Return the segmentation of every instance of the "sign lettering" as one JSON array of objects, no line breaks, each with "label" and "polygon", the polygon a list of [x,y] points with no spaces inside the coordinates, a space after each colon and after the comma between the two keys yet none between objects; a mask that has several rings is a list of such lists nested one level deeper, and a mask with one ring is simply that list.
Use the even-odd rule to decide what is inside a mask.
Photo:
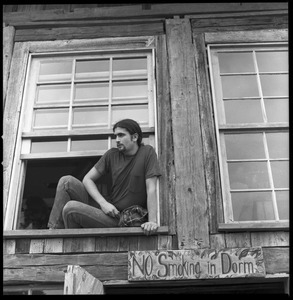
[{"label": "sign lettering", "polygon": [[129,251],[128,256],[128,281],[151,280],[205,279],[211,278],[246,277],[265,277],[265,270],[263,260],[263,253],[261,247],[255,247],[253,248],[239,248],[215,250],[211,249],[170,250],[162,251],[158,250],[150,251]]}]

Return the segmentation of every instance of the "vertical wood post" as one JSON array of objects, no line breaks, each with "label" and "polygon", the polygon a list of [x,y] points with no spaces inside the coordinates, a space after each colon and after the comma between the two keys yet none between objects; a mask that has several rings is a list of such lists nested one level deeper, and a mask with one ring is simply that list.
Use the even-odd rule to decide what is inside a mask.
[{"label": "vertical wood post", "polygon": [[175,165],[176,181],[175,185],[176,203],[177,225],[178,243],[179,249],[190,248],[204,248],[209,246],[208,215],[207,196],[204,172],[204,162],[198,100],[197,83],[195,72],[195,59],[190,22],[188,19],[168,19],[166,23],[167,47],[169,59],[171,101]]},{"label": "vertical wood post", "polygon": [[79,266],[75,265],[68,265],[67,272],[65,275],[64,288],[64,294],[68,295],[71,294],[104,294],[104,291],[102,282],[90,274],[84,269]]}]

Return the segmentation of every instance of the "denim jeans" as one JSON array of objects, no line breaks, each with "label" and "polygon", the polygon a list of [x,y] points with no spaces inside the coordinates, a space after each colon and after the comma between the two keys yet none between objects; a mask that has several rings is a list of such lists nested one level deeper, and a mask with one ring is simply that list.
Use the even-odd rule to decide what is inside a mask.
[{"label": "denim jeans", "polygon": [[64,176],[59,180],[56,192],[54,204],[49,218],[48,227],[53,229],[74,228],[96,228],[117,227],[119,220],[106,215],[102,210],[95,206],[89,204],[92,200],[81,181],[72,176],[68,175],[69,176]]}]

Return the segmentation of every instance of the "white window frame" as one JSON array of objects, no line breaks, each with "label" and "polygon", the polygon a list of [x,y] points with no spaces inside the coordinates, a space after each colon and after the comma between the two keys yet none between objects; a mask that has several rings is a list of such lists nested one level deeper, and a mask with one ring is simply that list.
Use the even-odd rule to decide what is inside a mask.
[{"label": "white window frame", "polygon": [[[233,32],[229,32],[205,34],[207,45],[207,49],[210,72],[210,78],[214,112],[214,118],[216,130],[216,137],[219,156],[220,173],[223,211],[224,215],[224,223],[219,223],[217,228],[221,231],[237,230],[269,230],[288,229],[289,225],[289,221],[285,220],[263,221],[233,221],[232,214],[232,206],[228,188],[227,187],[226,182],[228,174],[223,162],[225,155],[221,140],[222,136],[220,133],[221,130],[228,130],[239,129],[239,125],[225,125],[223,128],[219,125],[216,106],[216,89],[214,85],[213,72],[213,68],[211,56],[211,50],[215,47],[240,46],[275,45],[279,44],[288,46],[288,42],[283,42],[287,34],[282,29],[280,32],[280,37],[282,41],[275,39],[276,32],[269,33],[264,30],[259,32],[251,31],[247,31],[247,37],[245,31]],[[271,127],[264,125],[260,130],[271,129],[269,128],[284,130],[288,130],[290,124],[286,123],[278,123]],[[247,128],[240,128],[241,131],[250,130],[253,126],[248,125]],[[259,42],[257,42],[257,37],[259,38]]]},{"label": "white window frame", "polygon": [[[158,154],[157,128],[156,93],[155,84],[155,48],[153,35],[143,37],[119,38],[80,40],[73,40],[68,46],[68,41],[32,42],[23,43],[23,51],[29,51],[28,60],[22,62],[27,68],[24,86],[23,99],[20,100],[21,105],[20,110],[21,110],[15,147],[15,152],[12,167],[8,196],[6,212],[4,218],[4,231],[15,231],[18,215],[21,198],[23,193],[25,172],[25,165],[24,161],[28,159],[44,158],[44,156],[29,154],[30,143],[22,143],[23,139],[29,139],[33,137],[38,137],[39,132],[23,132],[22,127],[25,121],[26,113],[25,109],[26,95],[29,88],[28,83],[28,77],[32,56],[36,56],[44,54],[51,55],[63,53],[90,53],[97,52],[101,53],[110,52],[117,53],[122,51],[129,52],[151,52],[152,61],[148,60],[148,62],[152,67],[152,71],[150,77],[148,89],[151,94],[154,114],[150,121],[153,127],[143,128],[143,132],[150,132],[154,133],[155,137],[151,144],[153,145]],[[97,151],[89,153],[75,153],[73,157],[92,156],[96,156],[104,154]],[[88,130],[81,131],[81,134],[87,133],[92,134],[97,134],[98,129]],[[57,136],[61,135],[70,136],[71,132],[62,132],[56,133]],[[159,190],[157,188],[158,204],[158,223],[160,214],[159,209]],[[112,128],[108,128],[107,130],[103,130],[103,134],[108,134],[112,133]],[[62,154],[55,157],[70,157],[68,154],[62,155]],[[94,234],[93,229],[84,232]],[[53,234],[59,234],[65,230],[57,231]],[[136,234],[140,231],[134,230],[129,231]],[[121,234],[128,231],[123,229]],[[109,230],[105,230],[106,234],[109,233]],[[28,230],[20,230],[24,233]],[[114,230],[119,232],[119,228]],[[37,230],[33,230],[37,235]],[[157,186],[159,188],[159,180]]]}]

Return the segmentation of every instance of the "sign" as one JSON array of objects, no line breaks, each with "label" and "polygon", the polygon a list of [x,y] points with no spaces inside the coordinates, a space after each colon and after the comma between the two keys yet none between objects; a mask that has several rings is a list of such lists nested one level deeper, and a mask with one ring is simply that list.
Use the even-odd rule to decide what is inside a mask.
[{"label": "sign", "polygon": [[198,279],[219,278],[252,277],[265,277],[265,269],[263,259],[263,253],[261,247],[255,247],[251,248],[234,248],[217,250],[213,249],[170,250],[138,251],[128,251],[128,281],[153,280],[175,280]]}]

